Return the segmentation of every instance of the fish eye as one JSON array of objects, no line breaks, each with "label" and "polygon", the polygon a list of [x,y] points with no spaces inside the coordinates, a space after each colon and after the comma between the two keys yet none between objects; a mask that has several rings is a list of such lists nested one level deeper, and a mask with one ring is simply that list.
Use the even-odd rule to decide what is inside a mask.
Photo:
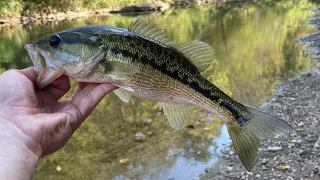
[{"label": "fish eye", "polygon": [[58,46],[61,40],[60,36],[56,35],[52,35],[49,39],[49,41],[48,41],[50,46],[54,47],[55,48]]}]

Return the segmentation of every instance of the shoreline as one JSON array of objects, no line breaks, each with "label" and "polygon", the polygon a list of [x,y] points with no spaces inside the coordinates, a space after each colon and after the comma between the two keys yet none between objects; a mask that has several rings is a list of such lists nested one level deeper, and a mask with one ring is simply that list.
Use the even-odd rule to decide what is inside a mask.
[{"label": "shoreline", "polygon": [[180,8],[192,6],[203,5],[215,3],[237,2],[237,0],[200,0],[194,1],[184,0],[184,1],[173,3],[166,3],[162,1],[157,1],[141,3],[118,7],[103,8],[94,10],[88,10],[76,12],[74,11],[61,12],[54,10],[48,13],[40,13],[32,14],[36,12],[27,10],[19,15],[14,16],[10,17],[0,17],[0,27],[9,26],[24,25],[35,22],[39,22],[44,23],[54,21],[60,21],[68,19],[73,19],[82,17],[95,16],[105,16],[113,14],[139,13],[146,12],[163,12],[166,10],[176,8]]},{"label": "shoreline", "polygon": [[241,163],[232,145],[224,150],[216,163],[212,167],[208,168],[201,174],[199,179],[203,180],[216,179],[250,179],[254,180],[259,178],[268,180],[271,179],[308,179],[313,180],[320,179],[320,115],[320,94],[318,93],[320,88],[320,69],[302,72],[301,74],[278,85],[275,95],[269,98],[261,109],[287,121],[292,126],[293,130],[287,137],[272,138],[261,141],[257,155],[256,162],[252,172],[247,172]]}]

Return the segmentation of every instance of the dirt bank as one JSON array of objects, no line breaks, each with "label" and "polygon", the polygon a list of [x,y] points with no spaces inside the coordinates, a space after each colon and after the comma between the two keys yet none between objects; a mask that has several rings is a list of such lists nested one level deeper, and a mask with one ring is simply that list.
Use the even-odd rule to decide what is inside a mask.
[{"label": "dirt bank", "polygon": [[275,95],[268,100],[262,109],[283,119],[287,120],[294,130],[288,137],[277,139],[270,139],[262,141],[258,152],[255,166],[251,173],[247,172],[240,162],[240,161],[232,147],[225,150],[222,156],[216,164],[211,168],[206,169],[199,179],[268,179],[309,179],[316,180],[320,179],[320,92],[320,69],[304,73],[279,85]]}]

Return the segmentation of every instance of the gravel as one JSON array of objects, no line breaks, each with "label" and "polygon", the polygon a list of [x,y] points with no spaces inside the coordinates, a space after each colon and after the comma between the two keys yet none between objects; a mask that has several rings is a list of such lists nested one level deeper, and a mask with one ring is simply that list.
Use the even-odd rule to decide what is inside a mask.
[{"label": "gravel", "polygon": [[257,155],[256,163],[252,172],[247,172],[241,163],[233,147],[225,149],[222,155],[212,167],[208,168],[201,174],[200,179],[206,180],[207,179],[264,179],[268,180],[277,179],[304,179],[319,180],[320,178],[320,99],[320,69],[306,72],[279,85],[275,95],[269,99],[262,109],[281,118],[286,120],[294,129],[292,133],[286,137],[281,137],[273,139],[267,139],[262,141]]}]

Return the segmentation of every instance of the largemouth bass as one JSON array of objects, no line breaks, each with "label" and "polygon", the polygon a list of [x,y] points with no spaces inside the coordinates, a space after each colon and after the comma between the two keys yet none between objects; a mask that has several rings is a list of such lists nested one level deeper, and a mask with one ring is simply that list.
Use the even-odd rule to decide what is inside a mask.
[{"label": "largemouth bass", "polygon": [[140,98],[157,101],[167,117],[171,126],[178,130],[185,127],[191,108],[197,106],[215,114],[223,120],[227,127],[235,149],[243,164],[248,171],[252,171],[259,143],[261,139],[290,133],[291,128],[285,121],[254,108],[240,103],[231,98],[200,74],[214,61],[214,50],[204,42],[196,41],[181,43],[174,43],[167,38],[162,30],[155,25],[138,20],[134,22],[126,29],[108,26],[91,26],[81,27],[52,34],[42,38],[37,42],[25,46],[38,74],[37,84],[38,88],[43,88],[62,75],[66,75],[80,82],[110,83],[120,88],[114,91],[122,101],[128,102],[132,95]]}]

